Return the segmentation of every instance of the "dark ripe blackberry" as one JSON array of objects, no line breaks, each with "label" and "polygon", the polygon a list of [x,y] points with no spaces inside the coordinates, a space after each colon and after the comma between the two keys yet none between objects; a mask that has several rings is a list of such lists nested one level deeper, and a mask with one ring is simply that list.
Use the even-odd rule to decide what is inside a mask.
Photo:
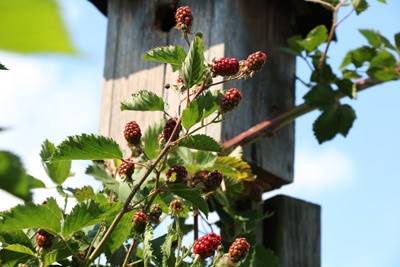
[{"label": "dark ripe blackberry", "polygon": [[232,261],[232,262],[236,263],[241,261],[245,259],[247,256],[250,249],[250,245],[247,241],[246,238],[237,238],[232,244],[229,249],[229,256]]},{"label": "dark ripe blackberry", "polygon": [[118,168],[118,173],[123,181],[128,181],[128,182],[132,181],[132,176],[134,172],[135,168],[134,162],[129,158],[125,158],[121,163]]},{"label": "dark ripe blackberry", "polygon": [[136,122],[137,121],[129,121],[125,126],[124,132],[124,136],[129,145],[136,145],[140,144],[141,140],[141,130],[139,126]]},{"label": "dark ripe blackberry", "polygon": [[[165,125],[162,133],[165,140],[168,141],[172,134],[175,127],[176,127],[178,118],[170,118],[166,123]],[[176,141],[179,137],[180,132],[182,129],[182,125],[179,125],[177,130],[172,138],[171,142],[172,141]]]},{"label": "dark ripe blackberry", "polygon": [[208,175],[203,179],[202,184],[203,184],[205,193],[211,192],[216,190],[221,184],[223,176],[221,172],[217,170],[215,170],[213,171],[208,173]]},{"label": "dark ripe blackberry", "polygon": [[188,174],[187,170],[184,166],[180,165],[175,165],[171,167],[166,173],[167,180],[165,181],[168,183],[173,183],[186,184]]},{"label": "dark ripe blackberry", "polygon": [[217,250],[221,243],[221,237],[217,234],[212,232],[212,233],[207,234],[196,241],[193,248],[194,254],[198,254],[203,260],[209,257],[214,256],[216,250]]},{"label": "dark ripe blackberry", "polygon": [[212,70],[215,75],[227,76],[231,76],[237,74],[239,70],[239,63],[237,59],[233,58],[221,58],[217,60],[216,60],[213,65]]},{"label": "dark ripe blackberry", "polygon": [[223,96],[222,97],[220,103],[220,108],[221,112],[228,112],[236,108],[240,103],[242,99],[242,95],[240,91],[236,88],[232,88],[228,90],[227,90]]}]

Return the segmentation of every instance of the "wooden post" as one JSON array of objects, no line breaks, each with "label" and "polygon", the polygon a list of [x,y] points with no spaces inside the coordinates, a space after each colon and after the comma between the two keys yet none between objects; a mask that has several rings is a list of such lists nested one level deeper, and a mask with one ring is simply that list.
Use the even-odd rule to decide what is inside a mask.
[{"label": "wooden post", "polygon": [[280,267],[321,267],[321,220],[320,222],[321,206],[314,204],[297,199],[282,195],[278,195],[264,202],[264,212],[273,212],[273,215],[265,220],[262,225],[262,244],[273,251],[278,258]]}]

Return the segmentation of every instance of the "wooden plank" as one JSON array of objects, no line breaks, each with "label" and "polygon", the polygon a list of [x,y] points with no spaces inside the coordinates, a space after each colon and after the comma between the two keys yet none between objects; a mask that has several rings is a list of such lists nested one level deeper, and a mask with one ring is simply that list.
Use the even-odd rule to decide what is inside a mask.
[{"label": "wooden plank", "polygon": [[321,206],[283,195],[278,195],[264,202],[264,212],[273,212],[272,216],[264,220],[261,228],[262,244],[273,251],[278,258],[280,267],[321,267]]},{"label": "wooden plank", "polygon": [[[295,58],[278,50],[277,46],[286,46],[286,39],[294,34],[291,22],[292,12],[285,1],[274,0],[268,1],[239,1],[223,0],[219,1],[205,0],[203,1],[181,1],[180,5],[188,5],[192,8],[195,19],[193,31],[204,30],[203,41],[207,49],[206,56],[210,62],[213,57],[235,57],[239,59],[246,59],[248,55],[259,50],[266,52],[268,56],[267,62],[263,70],[252,79],[227,84],[223,89],[237,87],[242,91],[244,98],[240,108],[228,114],[229,119],[219,127],[212,128],[206,133],[221,141],[227,140],[254,125],[278,113],[291,108],[294,103],[294,86]],[[130,97],[131,94],[142,89],[150,90],[162,96],[172,105],[178,99],[171,90],[164,90],[164,84],[176,81],[177,73],[172,73],[169,66],[141,60],[143,54],[154,47],[178,43],[184,45],[179,32],[174,29],[168,32],[162,31],[158,28],[155,17],[157,8],[173,1],[159,0],[150,1],[140,0],[110,0],[108,10],[109,24],[100,119],[99,133],[115,138],[122,146],[125,142],[122,134],[125,123],[134,119],[140,124],[143,132],[151,123],[158,121],[164,115],[160,113],[120,111],[120,102]],[[259,178],[259,182],[266,191],[293,181],[294,143],[294,124],[281,129],[275,136],[260,141],[246,148],[243,156],[255,167]]]}]

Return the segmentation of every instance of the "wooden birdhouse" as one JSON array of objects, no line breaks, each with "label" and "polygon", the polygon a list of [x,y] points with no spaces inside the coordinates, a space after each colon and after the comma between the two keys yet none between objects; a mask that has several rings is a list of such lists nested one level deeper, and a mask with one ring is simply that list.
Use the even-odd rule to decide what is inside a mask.
[{"label": "wooden birdhouse", "polygon": [[[256,124],[293,107],[295,99],[295,71],[296,61],[294,56],[281,51],[279,47],[287,46],[286,40],[295,34],[305,34],[314,27],[330,20],[330,13],[318,5],[299,0],[207,0],[197,1],[147,0],[108,0],[108,32],[99,130],[100,134],[112,137],[122,145],[126,143],[123,137],[123,127],[129,121],[134,120],[138,122],[143,130],[163,116],[162,112],[143,112],[121,111],[120,104],[134,93],[144,89],[152,91],[164,97],[166,101],[172,104],[177,101],[174,93],[165,89],[164,83],[175,83],[178,74],[172,72],[170,66],[140,59],[144,54],[155,47],[176,44],[185,45],[180,32],[174,29],[174,11],[179,5],[190,5],[194,16],[193,31],[202,31],[206,58],[210,63],[213,58],[234,57],[240,60],[257,51],[264,51],[268,56],[267,61],[262,70],[251,79],[238,81],[226,84],[224,90],[235,86],[243,93],[243,100],[239,108],[228,114],[229,119],[217,127],[208,129],[206,133],[223,142],[232,138]],[[244,159],[250,163],[258,176],[257,180],[265,192],[293,182],[294,164],[294,122],[281,129],[269,138],[265,138],[244,148]]]}]

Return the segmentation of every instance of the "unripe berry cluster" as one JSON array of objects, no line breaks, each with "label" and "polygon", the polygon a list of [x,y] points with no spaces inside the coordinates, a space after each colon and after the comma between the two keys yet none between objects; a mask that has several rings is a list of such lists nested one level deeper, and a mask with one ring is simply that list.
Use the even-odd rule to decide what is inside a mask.
[{"label": "unripe berry cluster", "polygon": [[138,233],[143,233],[146,227],[146,224],[147,216],[143,211],[139,211],[135,213],[132,218],[132,228]]},{"label": "unripe berry cluster", "polygon": [[247,60],[245,61],[245,65],[250,72],[255,72],[260,71],[266,61],[267,57],[268,56],[264,53],[260,51],[258,51],[248,56]]},{"label": "unripe berry cluster", "polygon": [[247,256],[250,249],[250,245],[245,238],[241,237],[243,238],[237,238],[231,245],[229,249],[229,256],[231,260],[231,261],[236,263],[241,261],[245,259]]},{"label": "unripe berry cluster", "polygon": [[136,145],[140,144],[141,136],[141,130],[139,126],[136,122],[137,121],[129,121],[125,126],[124,132],[124,136],[129,145]]},{"label": "unripe berry cluster", "polygon": [[121,178],[121,180],[129,182],[133,181],[132,180],[132,174],[134,173],[135,167],[134,163],[131,158],[127,158],[122,161],[118,168],[118,173]]},{"label": "unripe berry cluster", "polygon": [[176,26],[177,29],[189,33],[192,25],[193,23],[193,17],[192,12],[189,6],[182,6],[177,9],[175,14]]},{"label": "unripe berry cluster", "polygon": [[51,234],[42,229],[39,229],[35,237],[37,245],[41,248],[48,249],[52,246],[54,236]]},{"label": "unripe berry cluster", "polygon": [[232,88],[226,91],[221,99],[220,104],[220,109],[222,113],[228,112],[236,108],[240,103],[242,99],[242,93],[236,88]]},{"label": "unripe berry cluster", "polygon": [[213,63],[212,70],[214,74],[214,75],[227,76],[231,76],[237,74],[239,71],[239,63],[237,59],[233,58],[221,58],[217,60]]},{"label": "unripe berry cluster", "polygon": [[214,256],[215,252],[220,244],[221,244],[221,237],[217,234],[212,232],[212,233],[207,234],[196,241],[193,248],[194,254],[200,255],[199,256],[203,259],[205,259],[209,257]]}]

